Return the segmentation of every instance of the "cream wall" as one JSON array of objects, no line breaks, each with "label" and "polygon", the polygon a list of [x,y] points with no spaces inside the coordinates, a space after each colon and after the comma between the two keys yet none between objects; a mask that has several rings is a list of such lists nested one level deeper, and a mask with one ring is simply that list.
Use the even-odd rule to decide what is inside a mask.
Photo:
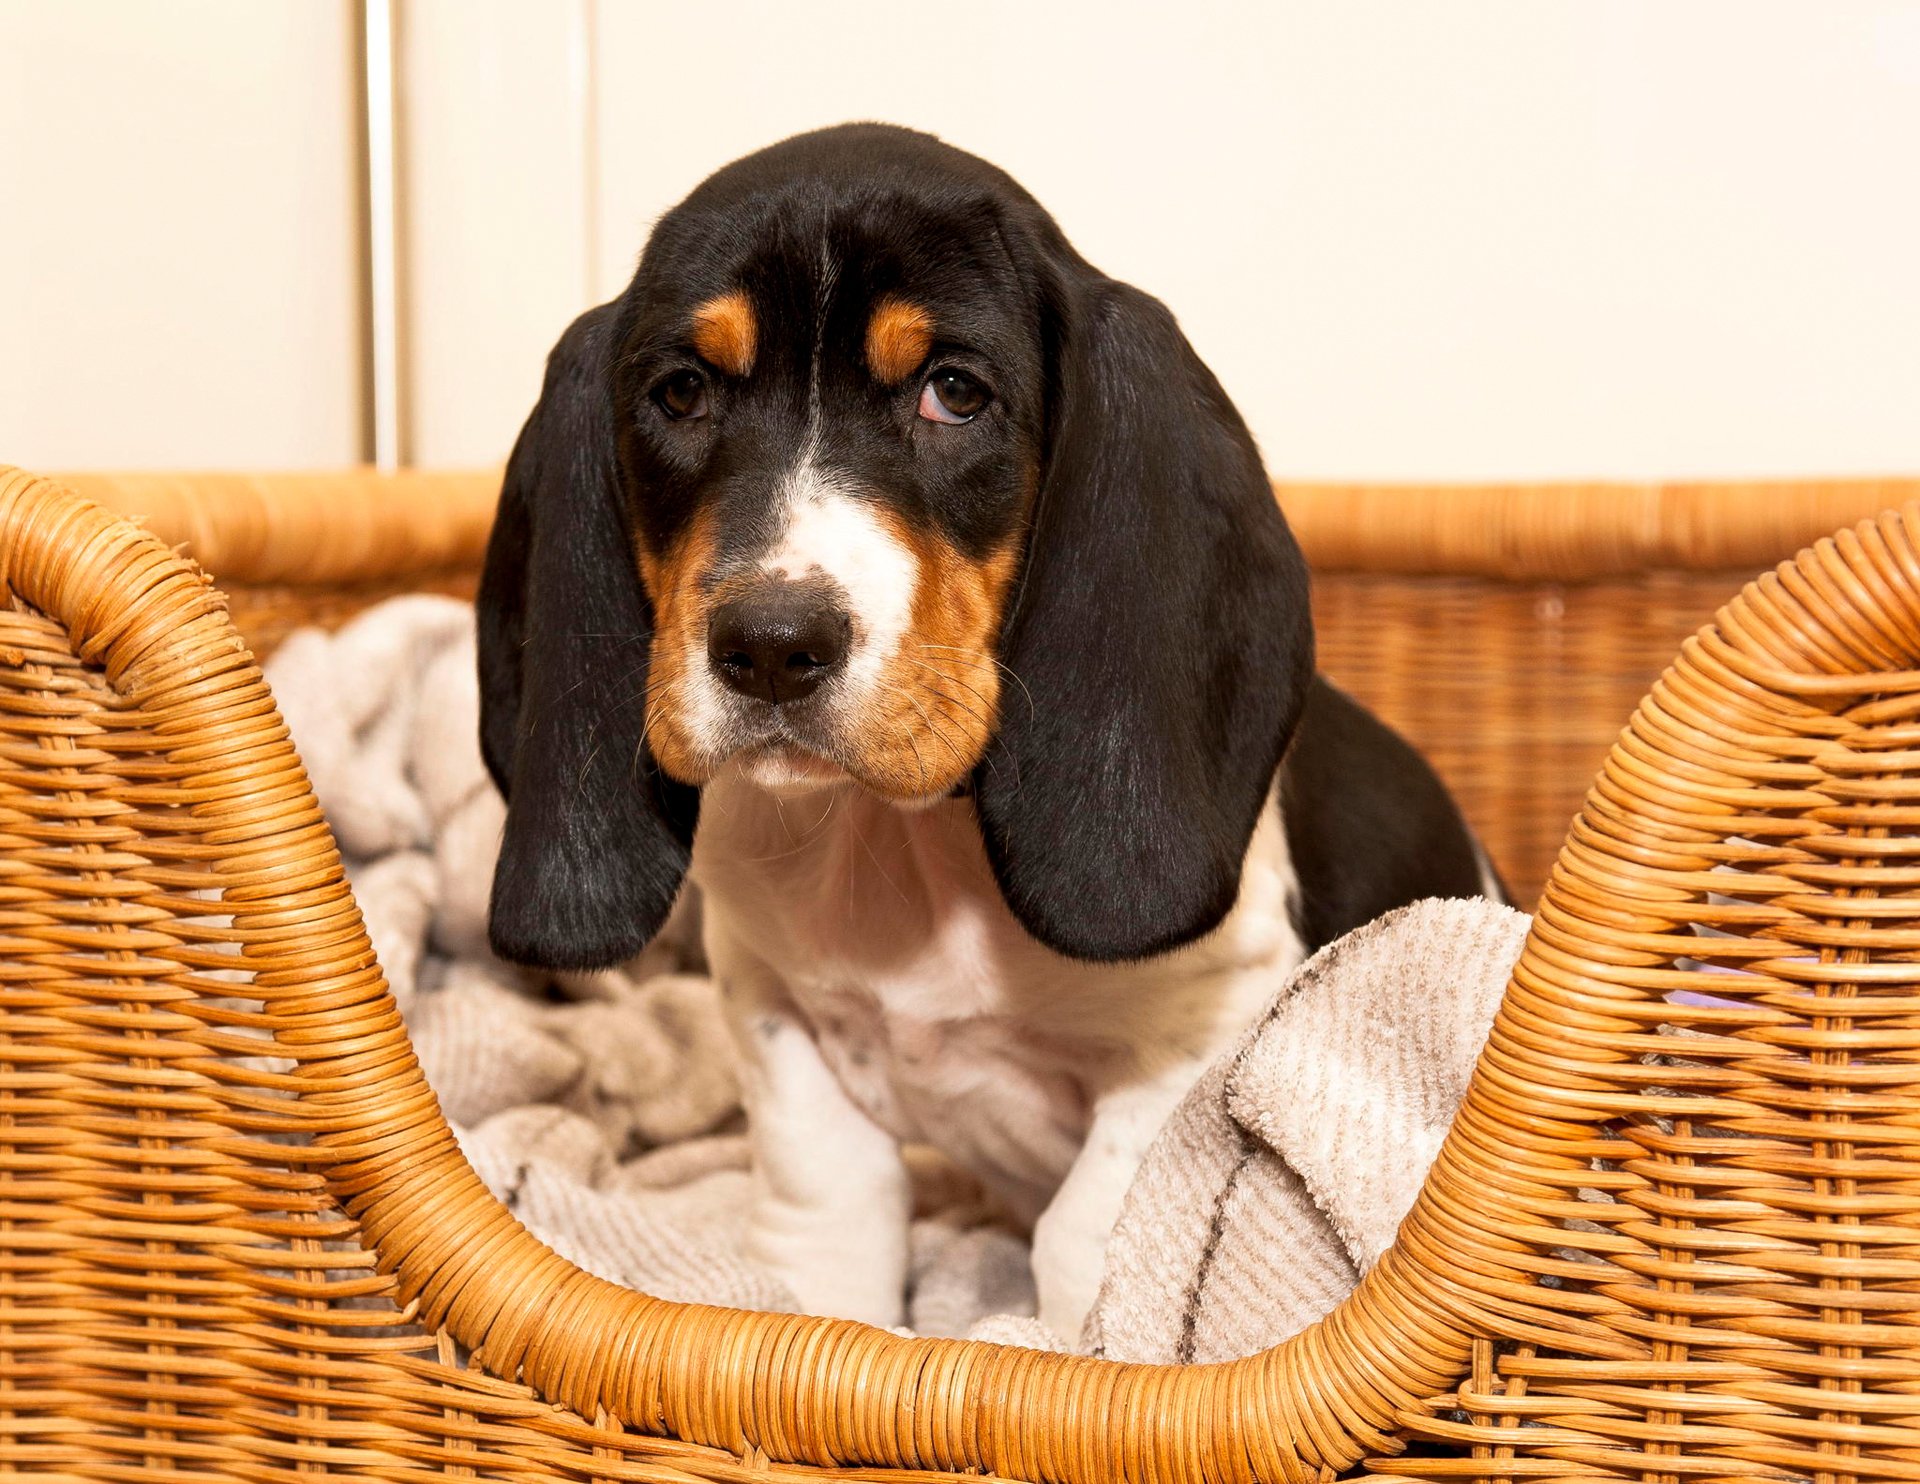
[{"label": "cream wall", "polygon": [[404,335],[407,455],[421,463],[472,463],[502,458],[538,392],[546,352],[573,315],[595,301],[589,228],[597,185],[592,179],[589,5],[572,0],[403,0],[399,27]]},{"label": "cream wall", "polygon": [[[1276,474],[1426,478],[1920,469],[1920,6],[1824,0],[1302,0],[1254,5],[977,0],[966,6],[836,3],[832,38],[822,36],[821,6],[609,4],[601,24],[602,292],[615,287],[647,222],[712,164],[787,131],[848,117],[875,116],[929,127],[1004,164],[1048,204],[1091,260],[1166,299],[1247,415]],[[704,56],[700,67],[662,66],[662,58]]]},{"label": "cream wall", "polygon": [[0,0],[0,461],[36,467],[332,465],[358,459],[362,444],[354,8],[342,0]]},{"label": "cream wall", "polygon": [[[1299,477],[1510,478],[1920,471],[1920,0],[1278,0],[1265,4],[976,0],[960,8],[870,0],[400,0],[406,360],[411,455],[430,464],[499,458],[537,390],[542,356],[573,311],[619,290],[651,220],[714,166],[786,132],[855,116],[931,128],[1006,165],[1047,202],[1092,260],[1164,297],[1250,418],[1275,474]],[[355,451],[354,257],[338,252],[347,120],[339,113],[343,6],[309,0],[182,6],[0,0],[0,141],[30,139],[29,164],[0,164],[9,202],[62,224],[56,247],[0,238],[0,339],[30,332],[34,377],[0,355],[0,448],[55,462],[313,463]],[[210,48],[171,46],[163,12],[221,35]],[[143,60],[131,86],[102,80],[98,56]],[[103,14],[133,28],[122,42],[76,42]],[[85,104],[77,143],[43,121]],[[135,245],[148,264],[131,281],[111,271]],[[131,314],[131,347],[107,333]]]}]

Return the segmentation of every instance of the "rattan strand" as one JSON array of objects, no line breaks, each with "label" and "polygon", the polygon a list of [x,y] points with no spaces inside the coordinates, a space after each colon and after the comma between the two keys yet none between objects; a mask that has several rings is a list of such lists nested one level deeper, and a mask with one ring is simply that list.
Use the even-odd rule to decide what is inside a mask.
[{"label": "rattan strand", "polygon": [[[422,1083],[319,817],[252,660],[194,567],[47,481],[0,477],[0,909],[0,1464],[87,1478],[294,1478],[313,1468],[372,1478],[767,1478],[786,1459],[1060,1480],[1309,1478],[1367,1456],[1381,1476],[1834,1480],[1920,1478],[1920,1069],[1920,842],[1920,507],[1824,544],[1752,586],[1686,645],[1613,749],[1563,852],[1466,1102],[1400,1241],[1336,1315],[1282,1348],[1231,1367],[1143,1369],[947,1342],[910,1342],[842,1323],[674,1307],[591,1280],[536,1243],[476,1182]],[[1468,1457],[1396,1456],[1397,1436],[1467,1445]]]},{"label": "rattan strand", "polygon": [[1638,578],[1650,570],[1729,571],[1750,575],[1845,524],[1920,497],[1920,478],[1853,478],[1820,480],[1421,486],[1279,483],[1275,490],[1317,572],[1475,576],[1507,582]]}]

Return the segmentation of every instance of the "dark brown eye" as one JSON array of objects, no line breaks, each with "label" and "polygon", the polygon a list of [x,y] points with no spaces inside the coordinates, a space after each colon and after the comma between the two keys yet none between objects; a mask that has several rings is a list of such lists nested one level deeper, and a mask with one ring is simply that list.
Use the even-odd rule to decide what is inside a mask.
[{"label": "dark brown eye", "polygon": [[986,387],[974,378],[956,368],[944,367],[931,372],[922,390],[918,410],[920,417],[937,423],[959,424],[968,422],[987,406],[991,396]]},{"label": "dark brown eye", "polygon": [[704,417],[708,410],[707,384],[700,373],[689,369],[677,372],[667,378],[655,389],[654,400],[670,420],[680,420]]}]

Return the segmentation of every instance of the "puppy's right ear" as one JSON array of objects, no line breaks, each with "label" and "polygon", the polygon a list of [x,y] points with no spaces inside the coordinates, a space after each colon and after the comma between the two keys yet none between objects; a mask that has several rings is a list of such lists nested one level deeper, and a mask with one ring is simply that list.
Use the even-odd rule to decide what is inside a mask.
[{"label": "puppy's right ear", "polygon": [[490,937],[495,951],[511,961],[567,969],[610,966],[639,952],[663,923],[679,891],[689,858],[699,793],[661,775],[645,745],[645,706],[653,614],[640,582],[615,444],[608,363],[616,307],[607,304],[576,319],[549,357],[543,392],[510,457],[477,600],[482,754],[509,807],[491,898]]}]

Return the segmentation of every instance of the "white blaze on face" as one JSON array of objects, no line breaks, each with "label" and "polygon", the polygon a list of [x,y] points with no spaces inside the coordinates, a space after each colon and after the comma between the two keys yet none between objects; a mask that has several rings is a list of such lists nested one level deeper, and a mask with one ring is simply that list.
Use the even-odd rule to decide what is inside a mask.
[{"label": "white blaze on face", "polygon": [[785,483],[782,533],[760,567],[769,577],[781,573],[793,581],[823,575],[845,592],[850,618],[851,645],[841,686],[846,707],[861,707],[882,688],[884,671],[897,654],[909,630],[918,575],[918,559],[879,518],[871,503],[858,498],[831,474],[819,469],[811,451],[803,455]]},{"label": "white blaze on face", "polygon": [[[762,578],[829,580],[843,596],[849,616],[849,648],[842,674],[832,683],[830,704],[839,717],[833,729],[849,736],[859,733],[868,708],[900,684],[886,677],[907,640],[919,577],[919,559],[844,479],[820,468],[810,445],[781,482],[776,510],[780,530],[771,550],[756,565]],[[731,694],[709,665],[704,633],[689,638],[680,703],[683,727],[707,756],[720,763],[738,746],[741,699]],[[839,765],[785,749],[752,749],[733,755],[746,778],[777,795],[799,795],[848,780]]]}]

